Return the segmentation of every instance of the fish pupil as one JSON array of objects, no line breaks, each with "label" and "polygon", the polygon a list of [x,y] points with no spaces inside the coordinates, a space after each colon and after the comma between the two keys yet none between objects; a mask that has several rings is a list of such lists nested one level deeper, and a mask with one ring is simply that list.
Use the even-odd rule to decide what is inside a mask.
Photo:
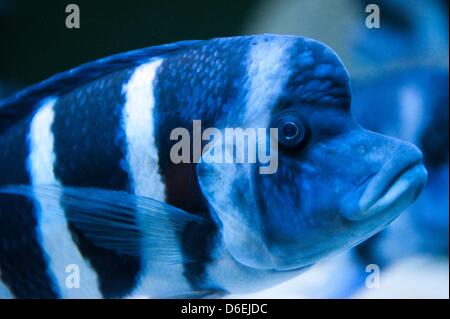
[{"label": "fish pupil", "polygon": [[288,122],[284,124],[282,128],[282,133],[285,138],[289,140],[291,140],[295,138],[298,135],[299,131],[299,130],[296,124],[292,122]]}]

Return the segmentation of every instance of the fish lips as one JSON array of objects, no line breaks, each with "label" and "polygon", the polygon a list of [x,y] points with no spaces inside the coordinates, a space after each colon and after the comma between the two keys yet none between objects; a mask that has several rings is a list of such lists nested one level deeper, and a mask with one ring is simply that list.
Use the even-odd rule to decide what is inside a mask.
[{"label": "fish lips", "polygon": [[362,192],[356,206],[353,204],[346,207],[353,207],[353,209],[345,209],[341,210],[342,215],[347,219],[353,221],[361,221],[376,215],[390,211],[394,214],[399,213],[405,209],[418,197],[425,185],[427,180],[427,171],[423,164],[423,158],[421,153],[416,147],[409,145],[399,147],[392,157],[377,173],[373,175],[363,184]]}]

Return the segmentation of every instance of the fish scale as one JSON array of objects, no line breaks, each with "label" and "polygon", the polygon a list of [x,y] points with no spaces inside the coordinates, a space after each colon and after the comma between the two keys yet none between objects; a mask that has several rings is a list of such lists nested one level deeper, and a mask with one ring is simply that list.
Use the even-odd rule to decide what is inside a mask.
[{"label": "fish scale", "polygon": [[[211,125],[217,121],[223,113],[223,109],[231,109],[244,106],[239,101],[238,97],[243,94],[241,87],[245,85],[246,77],[246,55],[248,50],[249,38],[244,38],[230,43],[226,40],[218,40],[172,56],[164,60],[158,70],[155,95],[156,95],[155,121],[159,124],[155,134],[156,143],[159,151],[159,166],[166,186],[167,202],[188,212],[205,216],[210,214],[205,200],[201,194],[196,177],[195,166],[188,164],[174,165],[169,158],[170,149],[174,143],[167,138],[175,127],[191,127],[192,119],[201,119],[205,126]],[[200,227],[189,224],[180,239],[185,253],[189,256],[193,256],[202,262],[184,264],[185,274],[187,279],[195,289],[205,289],[204,285],[208,283],[207,266],[212,260],[211,254],[214,247],[211,243],[217,235],[217,227],[212,220]],[[176,105],[188,107],[175,108]],[[198,236],[199,232],[205,235]]]},{"label": "fish scale", "polygon": [[[38,297],[53,298],[57,296],[57,290],[53,285],[46,261],[46,253],[41,247],[36,229],[37,222],[35,214],[35,208],[32,202],[26,198],[7,196],[0,193],[0,259],[1,279],[10,290],[13,295],[19,298],[34,298]],[[0,185],[19,183],[24,184],[31,182],[27,170],[26,160],[28,152],[27,133],[30,121],[24,120],[11,128],[8,133],[0,139],[0,157],[2,165],[0,165]],[[20,233],[20,240],[16,239]]]},{"label": "fish scale", "polygon": [[[131,77],[132,70],[118,71],[95,81],[83,85],[77,91],[84,96],[83,103],[79,103],[74,96],[75,92],[69,92],[60,97],[55,105],[55,119],[52,127],[55,140],[55,174],[64,186],[86,186],[117,190],[129,190],[129,178],[122,166],[121,162],[124,157],[124,137],[121,128],[121,113],[125,100],[122,91],[123,84]],[[102,248],[97,247],[84,237],[82,233],[69,222],[69,228],[83,256],[90,262],[97,273],[100,289],[104,297],[111,298],[123,297],[129,294],[135,285],[140,271],[141,262],[139,257],[122,256]],[[115,278],[121,277],[120,281]]]},{"label": "fish scale", "polygon": [[[413,145],[364,130],[354,122],[350,112],[351,91],[347,71],[336,54],[322,43],[298,36],[257,35],[175,43],[128,52],[89,63],[52,77],[0,102],[0,252],[0,271],[3,284],[18,298],[86,296],[112,298],[140,296],[197,298],[255,291],[266,288],[298,275],[320,260],[352,247],[388,225],[417,197],[427,178],[420,153]],[[244,128],[277,132],[275,155],[280,166],[268,174],[259,174],[262,163],[220,163],[204,161],[174,164],[169,153],[176,142],[169,137],[175,128],[184,128],[191,137],[193,120],[200,120],[203,128]],[[81,262],[80,291],[67,292],[60,268],[65,259]],[[225,141],[224,153],[234,148]],[[284,132],[302,132],[297,136],[287,136]],[[22,250],[10,250],[15,245],[23,246]],[[189,140],[190,150],[196,142]],[[35,266],[27,273],[29,263]]]}]

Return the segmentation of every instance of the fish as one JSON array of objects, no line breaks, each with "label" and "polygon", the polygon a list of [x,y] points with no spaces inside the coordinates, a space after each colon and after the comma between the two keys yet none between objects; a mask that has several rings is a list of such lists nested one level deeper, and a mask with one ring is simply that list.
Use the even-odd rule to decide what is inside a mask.
[{"label": "fish", "polygon": [[[301,36],[263,34],[178,42],[131,51],[91,62],[54,76],[0,101],[0,282],[14,298],[133,298],[139,296],[154,298],[216,298],[231,294],[242,294],[267,288],[304,273],[315,263],[349,249],[383,229],[417,198],[426,183],[427,175],[421,151],[413,144],[366,130],[354,122],[351,112],[351,87],[347,70],[335,52],[323,43]],[[203,127],[224,131],[228,128],[261,129],[277,133],[264,140],[257,137],[277,159],[277,169],[268,173],[261,172],[262,163],[246,161],[207,161],[205,156],[220,150],[234,158],[239,151],[233,140],[217,147],[204,148],[192,162],[173,162],[170,152],[179,141],[170,137],[175,130],[182,128],[192,135],[194,121],[201,121]],[[251,150],[248,143],[242,150]]]}]

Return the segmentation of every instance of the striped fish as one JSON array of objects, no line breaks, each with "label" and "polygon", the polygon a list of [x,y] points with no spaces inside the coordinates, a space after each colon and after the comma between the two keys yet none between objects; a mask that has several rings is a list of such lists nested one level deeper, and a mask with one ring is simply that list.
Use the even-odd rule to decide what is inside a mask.
[{"label": "striped fish", "polygon": [[[351,93],[347,71],[335,53],[322,43],[298,36],[258,35],[195,41],[188,41],[137,50],[95,61],[50,78],[0,102],[0,293],[17,298],[52,298],[215,297],[231,293],[246,293],[269,287],[297,275],[324,258],[350,248],[382,229],[418,196],[427,178],[420,151],[413,145],[367,131],[355,124],[350,113]],[[278,131],[277,145],[278,169],[274,174],[258,174],[259,163],[174,163],[169,154],[176,141],[169,137],[175,128],[185,128],[192,133],[193,120],[201,120],[203,127],[274,128]]]}]

